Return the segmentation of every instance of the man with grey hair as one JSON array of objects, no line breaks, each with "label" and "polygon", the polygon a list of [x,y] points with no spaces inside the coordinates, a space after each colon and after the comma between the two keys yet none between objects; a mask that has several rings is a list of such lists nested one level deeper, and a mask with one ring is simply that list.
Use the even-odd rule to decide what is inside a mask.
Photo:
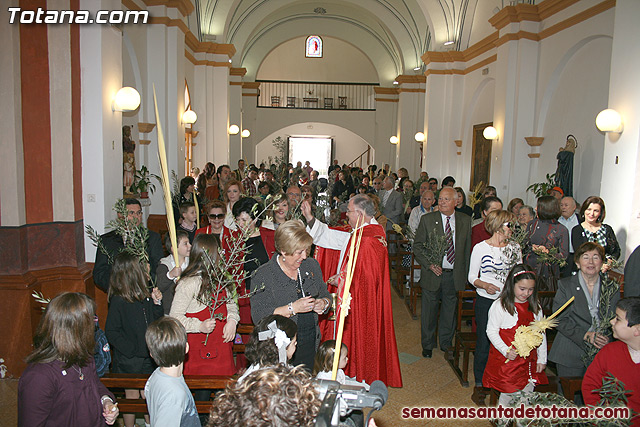
[{"label": "man with grey hair", "polygon": [[[347,215],[352,230],[357,230],[361,237],[357,258],[352,260],[354,269],[349,292],[351,299],[344,326],[343,342],[348,348],[351,362],[344,371],[347,375],[369,383],[375,380],[382,380],[387,386],[402,387],[402,381],[394,329],[390,290],[389,268],[385,232],[375,219],[375,208],[370,196],[359,194],[350,199],[348,204]],[[337,287],[338,301],[337,319],[340,314],[340,306],[345,295],[346,276],[351,244],[356,244],[355,240],[356,233],[330,229],[327,225],[314,218],[310,203],[304,200],[300,209],[307,222],[307,230],[320,251],[327,249],[340,250],[340,256],[337,271],[323,271],[325,277],[331,276],[327,283]],[[329,330],[335,331],[335,325],[331,324]],[[336,337],[326,335],[323,339],[331,339]]]},{"label": "man with grey hair", "polygon": [[383,182],[384,191],[379,196],[381,200],[381,212],[388,219],[387,226],[387,230],[391,229],[393,225],[401,222],[401,217],[404,210],[402,193],[395,191],[395,180],[388,175]]},{"label": "man with grey hair", "polygon": [[[440,348],[449,360],[452,356],[451,345],[456,326],[457,293],[466,287],[471,249],[471,217],[455,210],[458,195],[455,189],[446,186],[439,192],[439,212],[428,213],[421,217],[414,241],[413,250],[416,260],[421,266],[420,286],[422,290],[421,334],[422,356],[431,359],[433,350],[436,346],[436,325],[438,329],[437,336],[440,342]],[[427,245],[443,236],[447,239],[447,248],[441,260],[434,261],[428,252]]]},{"label": "man with grey hair", "polygon": [[[570,237],[572,229],[580,223],[578,215],[576,214],[577,204],[574,198],[570,196],[565,196],[560,201],[560,206],[561,216],[558,218],[558,222],[566,227]],[[575,266],[574,261],[574,255],[575,249],[572,244],[571,239],[569,239],[569,253],[566,264],[561,270],[561,278],[569,277]]]}]

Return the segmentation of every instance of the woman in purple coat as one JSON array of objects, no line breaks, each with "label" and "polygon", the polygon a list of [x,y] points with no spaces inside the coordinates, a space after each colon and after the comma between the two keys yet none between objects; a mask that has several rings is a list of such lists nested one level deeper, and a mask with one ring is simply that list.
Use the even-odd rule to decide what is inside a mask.
[{"label": "woman in purple coat", "polygon": [[113,394],[98,379],[93,358],[94,344],[94,328],[95,302],[86,294],[65,292],[52,299],[44,314],[34,337],[34,350],[26,359],[28,365],[20,378],[18,390],[18,425],[31,427],[48,426],[79,426],[102,427],[106,424],[113,425],[119,413]]}]

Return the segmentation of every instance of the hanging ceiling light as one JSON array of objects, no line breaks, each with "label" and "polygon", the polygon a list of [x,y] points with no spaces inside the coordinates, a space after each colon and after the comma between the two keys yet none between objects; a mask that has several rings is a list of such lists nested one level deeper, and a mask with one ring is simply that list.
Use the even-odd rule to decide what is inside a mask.
[{"label": "hanging ceiling light", "polygon": [[416,141],[421,142],[423,142],[425,140],[425,136],[423,132],[417,132],[414,137]]},{"label": "hanging ceiling light", "polygon": [[234,135],[238,134],[240,130],[238,126],[234,124],[233,124],[229,126],[228,131],[229,134]]},{"label": "hanging ceiling light", "polygon": [[248,129],[244,129],[243,131],[242,129],[241,135],[244,139],[245,138],[249,137],[251,133],[250,132]]},{"label": "hanging ceiling light", "polygon": [[391,136],[389,140],[391,144],[397,144],[399,140],[397,136],[393,135],[395,136]]}]

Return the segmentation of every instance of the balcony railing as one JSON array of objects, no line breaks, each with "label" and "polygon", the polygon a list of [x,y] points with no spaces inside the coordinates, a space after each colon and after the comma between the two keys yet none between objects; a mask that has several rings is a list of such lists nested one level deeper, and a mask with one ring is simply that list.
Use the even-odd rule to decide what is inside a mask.
[{"label": "balcony railing", "polygon": [[258,98],[258,107],[276,108],[321,109],[364,110],[375,110],[375,96],[374,87],[379,86],[375,83],[332,83],[310,82],[296,82],[257,80],[260,84],[260,92]]}]

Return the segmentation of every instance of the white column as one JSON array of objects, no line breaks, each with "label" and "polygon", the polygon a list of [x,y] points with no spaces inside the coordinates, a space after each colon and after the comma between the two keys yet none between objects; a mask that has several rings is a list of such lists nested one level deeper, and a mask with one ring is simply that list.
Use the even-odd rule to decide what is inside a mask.
[{"label": "white column", "polygon": [[[210,77],[211,88],[208,94],[212,101],[211,109],[206,110],[212,119],[212,126],[211,131],[213,143],[213,162],[218,166],[222,164],[228,164],[235,169],[231,163],[233,159],[230,158],[230,149],[231,139],[228,133],[228,127],[231,123],[229,118],[230,112],[229,69],[228,67],[217,66],[213,67],[209,67],[208,73]],[[225,55],[216,54],[211,56],[209,60],[220,62],[227,62],[229,58]],[[234,142],[239,144],[240,133],[235,137],[239,140]],[[240,122],[236,124],[240,127]]]},{"label": "white column", "polygon": [[604,139],[605,148],[600,196],[606,201],[606,223],[612,224],[623,251],[625,260],[640,242],[640,167],[640,81],[637,74],[640,64],[640,28],[637,24],[637,18],[640,14],[640,3],[636,0],[617,0],[615,10],[615,21],[612,52],[608,107],[617,110],[623,118],[624,128],[621,134],[608,133]]},{"label": "white column", "polygon": [[[99,232],[103,232],[105,223],[116,217],[112,209],[116,200],[122,196],[122,113],[112,111],[112,100],[122,84],[122,33],[114,27],[106,25],[81,25],[80,30],[81,84],[82,101],[81,124],[81,139],[84,223],[93,227]],[[94,13],[99,9],[108,9],[112,2],[104,1],[100,2],[83,0],[80,5],[81,10],[89,10]],[[95,257],[95,247],[85,234],[85,259],[91,263]]]},{"label": "white column", "polygon": [[410,177],[414,180],[419,176],[420,168],[420,152],[418,143],[415,140],[415,134],[419,131],[424,132],[424,76],[407,76],[403,79],[404,76],[397,77],[401,83],[398,106],[398,134],[399,142],[396,147],[396,153],[395,164],[393,167],[396,171],[401,167],[405,167],[408,171]]},{"label": "white column", "polygon": [[[508,41],[497,48],[496,75],[496,83],[493,124],[498,131],[499,139],[495,141],[492,150],[492,161],[490,177],[490,183],[496,187],[505,205],[512,196],[524,194],[529,181],[530,160],[527,155],[529,149],[524,138],[528,136],[534,136],[534,126],[537,74],[539,57],[538,53],[539,49],[538,42],[524,39]],[[511,24],[500,30],[500,35],[521,31],[537,32],[538,23],[525,22]]]}]

